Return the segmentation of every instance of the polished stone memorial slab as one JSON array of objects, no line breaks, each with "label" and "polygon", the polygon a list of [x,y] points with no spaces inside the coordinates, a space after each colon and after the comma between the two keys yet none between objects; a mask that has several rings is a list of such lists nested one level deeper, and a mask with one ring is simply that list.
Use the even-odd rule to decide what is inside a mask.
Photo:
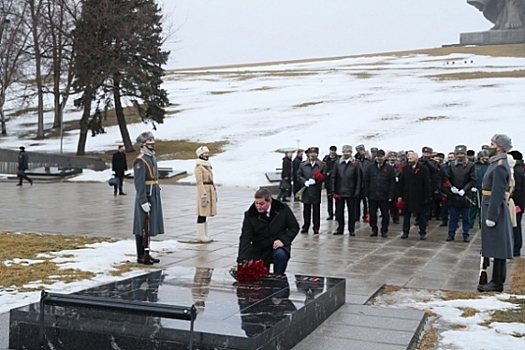
[{"label": "polished stone memorial slab", "polygon": [[[345,303],[345,279],[318,276],[290,275],[285,278],[270,277],[258,282],[235,282],[225,269],[172,267],[125,280],[104,285],[75,293],[79,295],[182,306],[195,305],[198,310],[193,337],[194,349],[208,350],[215,349],[266,349],[291,349]],[[64,350],[78,349],[87,350],[140,349],[163,350],[188,349],[190,325],[187,321],[103,311],[86,308],[54,306],[46,305],[45,310],[45,349]],[[40,305],[36,303],[11,310],[9,343],[10,349],[39,349],[39,323]]]}]

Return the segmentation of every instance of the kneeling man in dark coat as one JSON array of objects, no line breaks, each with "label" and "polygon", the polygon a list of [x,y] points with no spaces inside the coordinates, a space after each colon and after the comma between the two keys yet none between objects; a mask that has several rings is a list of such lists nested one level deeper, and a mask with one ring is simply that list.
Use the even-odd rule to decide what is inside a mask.
[{"label": "kneeling man in dark coat", "polygon": [[257,190],[254,196],[254,202],[245,213],[240,240],[237,260],[238,264],[248,260],[257,260],[262,259],[268,267],[273,263],[273,273],[277,275],[284,275],[291,253],[291,245],[299,230],[299,225],[291,209],[278,200],[272,199],[270,191],[264,188]]}]

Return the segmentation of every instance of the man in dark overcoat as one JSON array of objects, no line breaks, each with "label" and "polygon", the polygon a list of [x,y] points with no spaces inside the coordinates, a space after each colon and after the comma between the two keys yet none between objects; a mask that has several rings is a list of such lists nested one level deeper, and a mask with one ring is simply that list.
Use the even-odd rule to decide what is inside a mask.
[{"label": "man in dark overcoat", "polygon": [[364,174],[363,183],[364,196],[368,198],[370,218],[371,237],[378,236],[378,217],[377,213],[379,208],[382,216],[381,231],[382,237],[387,237],[388,228],[390,219],[389,214],[389,205],[393,200],[395,195],[396,179],[394,168],[385,162],[385,150],[379,149],[376,154],[375,160],[367,169]]},{"label": "man in dark overcoat", "polygon": [[332,194],[330,190],[331,182],[331,174],[332,176],[334,166],[340,157],[337,153],[337,147],[333,145],[329,149],[329,154],[324,157],[323,161],[326,165],[326,169],[325,186],[327,197],[327,209],[328,215],[327,220],[333,220],[334,214],[334,200]]},{"label": "man in dark overcoat", "polygon": [[134,177],[134,182],[136,193],[134,216],[133,233],[136,239],[137,257],[137,262],[145,264],[157,263],[161,261],[149,255],[149,261],[144,261],[144,246],[143,237],[145,226],[145,220],[148,215],[149,219],[149,236],[153,237],[159,234],[164,234],[164,225],[163,214],[158,177],[157,161],[154,153],[155,143],[154,135],[150,131],[141,133],[135,141],[140,145],[140,153],[135,159],[133,163]]},{"label": "man in dark overcoat", "polygon": [[361,194],[362,184],[362,175],[361,164],[352,157],[352,147],[349,145],[344,145],[342,149],[342,156],[334,167],[331,182],[331,191],[336,201],[336,219],[338,223],[338,228],[334,235],[343,235],[345,226],[344,217],[345,203],[348,211],[348,231],[351,236],[355,236],[355,224],[357,217],[356,206]]},{"label": "man in dark overcoat", "polygon": [[303,160],[304,150],[302,149],[298,149],[296,153],[296,157],[293,159],[292,166],[293,193],[294,201],[294,202],[299,201],[299,199],[295,197],[296,193],[300,190],[302,186],[297,177],[298,170]]},{"label": "man in dark overcoat", "polygon": [[273,273],[279,275],[284,275],[289,260],[291,256],[291,245],[299,230],[299,225],[293,213],[290,208],[279,201],[272,198],[269,190],[265,188],[258,189],[254,196],[254,202],[245,213],[241,233],[238,252],[237,262],[242,263],[245,261],[262,259],[268,267],[273,263]]},{"label": "man in dark overcoat", "polygon": [[[300,233],[307,233],[309,229],[313,215],[313,228],[314,234],[318,234],[320,227],[320,211],[322,187],[326,171],[326,166],[322,161],[318,159],[319,147],[310,147],[308,150],[308,159],[302,162],[298,170],[298,180],[306,189],[303,193],[301,199],[303,206],[303,217],[304,223]],[[322,177],[322,179],[316,178],[317,174]]]},{"label": "man in dark overcoat", "polygon": [[28,156],[26,152],[25,151],[25,147],[20,145],[19,150],[20,150],[18,158],[18,166],[17,177],[19,178],[19,182],[16,186],[22,186],[23,184],[23,179],[26,179],[31,185],[33,184],[33,180],[28,177],[25,173],[25,172],[28,168]]},{"label": "man in dark overcoat", "polygon": [[511,171],[507,159],[507,153],[512,147],[511,139],[506,134],[495,134],[491,139],[491,143],[488,150],[490,164],[484,177],[482,184],[482,202],[481,215],[482,219],[481,236],[481,253],[484,258],[494,258],[494,264],[493,268],[492,279],[489,283],[478,285],[478,291],[482,292],[495,291],[501,292],[506,278],[506,259],[513,259],[513,231],[506,196],[511,176]]},{"label": "man in dark overcoat", "polygon": [[513,227],[514,241],[514,249],[513,254],[515,258],[521,256],[522,240],[522,230],[521,223],[523,214],[523,210],[525,210],[525,172],[523,168],[523,156],[521,152],[515,150],[508,153],[513,157],[516,162],[514,169],[514,173],[515,187],[512,196],[512,198],[516,207],[516,227]]},{"label": "man in dark overcoat", "polygon": [[123,191],[123,184],[125,172],[128,170],[127,163],[126,155],[124,151],[125,151],[125,147],[122,145],[120,145],[117,152],[114,153],[112,157],[112,170],[115,174],[115,177],[118,178],[119,182],[117,185],[114,185],[114,195],[117,195],[117,189],[119,194],[120,195],[127,195]]},{"label": "man in dark overcoat", "polygon": [[281,177],[280,190],[277,199],[283,202],[288,202],[287,197],[291,195],[292,189],[291,191],[292,181],[292,152],[286,152],[282,160],[282,166]]},{"label": "man in dark overcoat", "polygon": [[411,225],[410,223],[412,214],[415,214],[419,229],[420,240],[426,240],[426,221],[425,217],[427,205],[431,199],[431,194],[429,190],[430,184],[430,180],[427,168],[419,163],[417,153],[413,152],[408,152],[407,157],[407,166],[404,167],[400,177],[399,188],[399,195],[398,202],[404,202],[403,215],[403,231],[401,238],[405,239],[408,238]]},{"label": "man in dark overcoat", "polygon": [[458,144],[455,148],[455,160],[448,164],[448,168],[444,173],[444,189],[448,194],[449,218],[448,235],[445,241],[454,241],[460,215],[462,218],[463,242],[470,242],[469,231],[472,225],[469,216],[471,203],[470,202],[471,190],[475,187],[477,178],[474,164],[466,159],[467,146]]}]

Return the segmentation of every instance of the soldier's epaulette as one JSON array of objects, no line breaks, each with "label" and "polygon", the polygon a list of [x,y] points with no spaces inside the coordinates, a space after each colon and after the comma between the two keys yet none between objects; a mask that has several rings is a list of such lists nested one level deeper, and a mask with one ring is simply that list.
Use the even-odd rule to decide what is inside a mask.
[{"label": "soldier's epaulette", "polygon": [[504,163],[503,159],[501,159],[498,161],[498,165],[502,165]]}]

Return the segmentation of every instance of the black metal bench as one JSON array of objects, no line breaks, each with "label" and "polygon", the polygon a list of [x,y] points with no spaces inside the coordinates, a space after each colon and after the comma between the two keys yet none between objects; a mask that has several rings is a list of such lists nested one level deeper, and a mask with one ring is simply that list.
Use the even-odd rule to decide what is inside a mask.
[{"label": "black metal bench", "polygon": [[88,308],[139,315],[153,316],[190,321],[190,330],[189,349],[192,350],[193,346],[193,338],[194,322],[196,318],[197,312],[195,305],[189,307],[143,302],[130,301],[119,299],[105,298],[66,294],[50,293],[44,290],[41,292],[40,305],[40,349],[44,350],[45,336],[45,318],[44,305],[79,307]]}]

